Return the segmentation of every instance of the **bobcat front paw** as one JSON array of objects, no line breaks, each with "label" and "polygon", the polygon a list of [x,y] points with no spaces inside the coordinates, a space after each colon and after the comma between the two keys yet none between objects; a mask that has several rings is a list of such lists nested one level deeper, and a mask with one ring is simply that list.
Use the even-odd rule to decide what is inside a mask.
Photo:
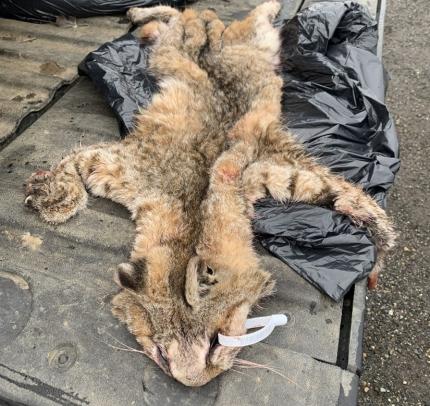
[{"label": "bobcat front paw", "polygon": [[65,222],[79,210],[85,206],[87,201],[87,195],[83,185],[79,182],[74,182],[69,179],[58,177],[57,179],[51,171],[39,170],[31,175],[27,181],[25,187],[25,205],[39,212],[41,216],[45,221],[56,224]]},{"label": "bobcat front paw", "polygon": [[376,289],[376,288],[378,284],[378,271],[373,271],[369,274],[368,279],[368,289],[373,290],[371,289]]},{"label": "bobcat front paw", "polygon": [[27,181],[25,187],[25,199],[24,203],[28,206],[37,209],[39,204],[41,200],[47,196],[49,188],[47,184],[52,176],[51,171],[38,170],[31,175]]},{"label": "bobcat front paw", "polygon": [[367,207],[359,201],[356,201],[352,199],[344,198],[340,198],[335,202],[334,207],[335,210],[349,217],[357,226],[362,227],[370,224],[376,222],[376,215],[372,212],[371,208]]}]

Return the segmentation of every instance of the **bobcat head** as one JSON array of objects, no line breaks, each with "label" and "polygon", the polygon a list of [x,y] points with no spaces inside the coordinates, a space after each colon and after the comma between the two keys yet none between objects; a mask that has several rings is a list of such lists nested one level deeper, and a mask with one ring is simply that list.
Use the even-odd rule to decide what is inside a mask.
[{"label": "bobcat head", "polygon": [[145,354],[153,360],[167,374],[187,386],[201,386],[232,366],[239,349],[220,345],[217,341],[217,334],[232,335],[240,335],[245,333],[244,325],[251,307],[259,298],[272,292],[273,284],[268,273],[262,270],[252,261],[246,266],[246,260],[242,257],[243,267],[237,268],[226,261],[211,261],[203,255],[192,257],[187,264],[183,263],[186,273],[175,274],[174,269],[181,269],[178,258],[174,259],[168,250],[161,250],[149,259],[135,264],[124,264],[118,269],[115,280],[124,289],[113,298],[113,314],[127,325],[130,332],[135,335]]}]

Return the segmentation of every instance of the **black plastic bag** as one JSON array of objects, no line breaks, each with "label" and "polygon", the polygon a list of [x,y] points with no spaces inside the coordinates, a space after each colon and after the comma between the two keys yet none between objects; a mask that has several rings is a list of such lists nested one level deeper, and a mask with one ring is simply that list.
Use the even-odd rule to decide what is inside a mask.
[{"label": "black plastic bag", "polygon": [[259,200],[255,206],[256,218],[254,225],[254,230],[263,246],[268,249],[271,253],[282,260],[308,281],[318,287],[335,300],[340,300],[346,292],[347,287],[354,281],[359,280],[371,270],[376,260],[376,248],[364,229],[357,228],[345,217],[327,208],[320,207],[299,203],[285,205],[277,202],[270,198]]},{"label": "black plastic bag", "polygon": [[150,54],[151,48],[141,43],[131,32],[113,41],[106,43],[95,51],[90,53],[79,66],[79,73],[89,76],[101,91],[118,118],[121,133],[124,137],[134,129],[134,118],[139,109],[147,107],[157,89],[156,78],[148,72],[148,58]]},{"label": "black plastic bag", "polygon": [[[376,24],[364,7],[352,2],[324,2],[315,4],[299,13],[293,20],[282,23],[282,73],[284,80],[283,114],[288,126],[319,161],[353,182],[358,183],[384,206],[386,192],[392,184],[399,165],[397,139],[393,123],[384,103],[385,77],[383,66],[375,53],[378,38]],[[335,300],[339,301],[354,283],[368,275],[376,260],[376,250],[366,230],[355,227],[348,218],[325,208],[290,202],[282,205],[269,197],[255,204],[254,232],[263,246],[290,266],[307,280]],[[149,47],[139,46],[139,41],[129,34],[90,53],[80,67],[82,72],[88,74],[97,84],[118,116],[124,133],[133,129],[133,117],[139,107],[147,105],[156,86],[154,78],[145,73]]]},{"label": "black plastic bag", "polygon": [[154,5],[164,4],[176,7],[181,7],[192,2],[185,0],[102,0],[0,0],[0,16],[32,22],[42,22],[55,21],[57,17],[61,16],[70,17],[86,17],[102,15],[123,14],[131,7],[156,6]]}]

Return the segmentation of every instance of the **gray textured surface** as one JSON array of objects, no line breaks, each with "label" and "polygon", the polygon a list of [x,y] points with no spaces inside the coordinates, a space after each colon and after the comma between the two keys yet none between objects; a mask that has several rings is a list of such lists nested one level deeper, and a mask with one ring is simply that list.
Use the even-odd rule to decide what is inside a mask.
[{"label": "gray textured surface", "polygon": [[14,273],[0,271],[0,346],[4,346],[15,339],[21,332],[27,323],[31,313],[32,307],[32,296],[28,285],[23,278],[21,278]]},{"label": "gray textured surface", "polygon": [[364,318],[366,302],[367,285],[367,281],[363,280],[355,285],[352,313],[352,317],[350,331],[348,362],[347,367],[349,371],[360,374],[362,367],[362,348],[363,338]]},{"label": "gray textured surface", "polygon": [[[355,2],[365,5],[369,10],[372,16],[376,18],[378,6],[378,0],[356,0]],[[309,7],[311,4],[316,3],[323,1],[341,1],[339,0],[304,0],[302,7],[303,8]]]},{"label": "gray textured surface", "polygon": [[[210,8],[216,11],[216,12],[225,23],[228,23],[234,20],[244,18],[248,12],[250,10],[254,8],[259,4],[263,2],[262,0],[244,0],[238,1],[220,0],[216,1],[210,0],[200,0],[191,6],[198,10],[203,10],[207,8]],[[283,18],[292,18],[300,8],[304,0],[280,0],[283,6],[281,12]]]},{"label": "gray textured surface", "polygon": [[430,134],[429,130],[430,116],[430,9],[428,0],[388,0],[385,24],[384,61],[391,78],[387,96],[387,104],[394,116],[400,140],[402,165],[390,198],[389,211],[395,222],[399,235],[397,246],[388,260],[377,290],[368,292],[364,349],[365,353],[360,400],[360,406],[398,405],[405,406],[428,406],[430,402],[430,319],[430,212],[429,208],[430,194]]},{"label": "gray textured surface", "polygon": [[12,137],[19,124],[30,113],[38,111],[47,105],[54,95],[56,90],[63,85],[71,83],[77,78],[77,66],[88,52],[96,48],[104,42],[115,38],[125,32],[127,25],[119,23],[120,17],[99,17],[79,20],[77,26],[58,26],[54,24],[35,24],[19,21],[0,18],[0,145]]},{"label": "gray textured surface", "polygon": [[273,367],[277,370],[277,374],[262,370],[245,370],[243,375],[239,373],[229,376],[223,376],[220,383],[220,389],[216,405],[222,406],[237,405],[291,405],[298,406],[321,405],[337,405],[340,398],[346,406],[346,400],[355,398],[357,376],[347,371],[344,371],[334,366],[319,362],[307,356],[287,350],[269,346],[264,344],[259,344],[244,350],[242,356]]}]

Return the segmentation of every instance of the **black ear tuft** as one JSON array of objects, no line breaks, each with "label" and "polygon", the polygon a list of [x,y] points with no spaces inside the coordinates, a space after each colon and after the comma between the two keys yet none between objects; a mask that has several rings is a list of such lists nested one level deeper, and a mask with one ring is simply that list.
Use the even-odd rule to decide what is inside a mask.
[{"label": "black ear tuft", "polygon": [[144,260],[134,263],[123,263],[118,265],[118,268],[114,276],[114,280],[117,284],[119,286],[126,289],[137,290],[139,287],[142,279],[142,275],[145,268],[145,262]]}]

